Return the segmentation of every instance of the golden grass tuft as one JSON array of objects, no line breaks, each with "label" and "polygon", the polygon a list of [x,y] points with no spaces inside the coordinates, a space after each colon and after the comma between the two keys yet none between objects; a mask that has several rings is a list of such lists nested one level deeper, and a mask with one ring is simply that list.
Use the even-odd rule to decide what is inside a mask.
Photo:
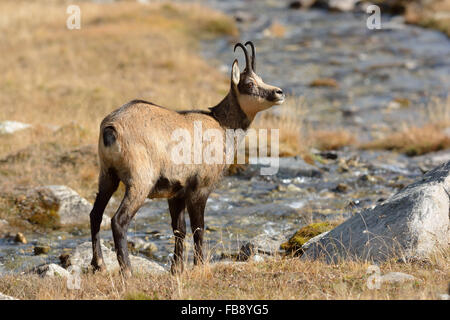
[{"label": "golden grass tuft", "polygon": [[425,112],[425,124],[408,124],[404,123],[398,131],[394,132],[389,132],[383,137],[362,145],[362,149],[383,149],[396,151],[404,153],[410,156],[415,156],[450,148],[450,135],[443,130],[450,127],[450,96],[445,100],[433,99]]},{"label": "golden grass tuft", "polygon": [[341,148],[347,146],[355,145],[357,141],[354,135],[348,131],[343,128],[342,129],[330,130],[319,130],[313,131],[309,133],[309,138],[311,142],[312,146],[320,150],[336,150]]},{"label": "golden grass tuft", "polygon": [[390,134],[385,137],[366,144],[363,148],[370,149],[381,149],[397,151],[405,154],[409,156],[415,156],[450,148],[450,137],[444,133],[443,133],[441,129],[432,124],[430,124],[420,127],[411,127],[405,126],[398,132]]},{"label": "golden grass tuft", "polygon": [[308,85],[311,87],[331,87],[335,88],[339,87],[338,81],[332,78],[319,78],[314,80]]},{"label": "golden grass tuft", "polygon": [[446,0],[433,0],[431,1],[412,1],[406,6],[405,19],[407,23],[415,24],[419,25],[423,27],[436,29],[441,31],[450,37],[450,2]]}]

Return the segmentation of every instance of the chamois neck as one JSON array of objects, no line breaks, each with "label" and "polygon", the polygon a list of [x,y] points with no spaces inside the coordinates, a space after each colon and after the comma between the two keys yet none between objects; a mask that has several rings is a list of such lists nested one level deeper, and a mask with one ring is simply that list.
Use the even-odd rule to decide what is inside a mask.
[{"label": "chamois neck", "polygon": [[219,104],[211,108],[210,108],[212,116],[219,122],[222,127],[233,129],[241,129],[246,130],[250,126],[251,122],[243,111],[240,106],[237,98],[232,88],[229,93],[225,97]]}]

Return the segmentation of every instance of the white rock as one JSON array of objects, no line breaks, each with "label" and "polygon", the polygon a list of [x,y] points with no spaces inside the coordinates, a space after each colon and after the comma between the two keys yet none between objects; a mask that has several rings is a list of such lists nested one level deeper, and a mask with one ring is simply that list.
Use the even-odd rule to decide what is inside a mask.
[{"label": "white rock", "polygon": [[143,239],[136,237],[130,237],[132,238],[128,238],[128,243],[132,245],[136,250],[141,251],[155,252],[159,250],[158,249],[156,245],[152,242],[143,240]]},{"label": "white rock", "polygon": [[0,294],[0,300],[19,300],[15,298],[10,296],[5,295],[1,293]]},{"label": "white rock", "polygon": [[360,1],[358,0],[329,0],[328,3],[329,8],[333,10],[341,11],[345,12],[348,11],[352,11],[355,7],[356,3]]},{"label": "white rock", "polygon": [[251,260],[255,262],[261,262],[265,261],[265,257],[261,255],[257,254],[256,254],[252,256]]},{"label": "white rock", "polygon": [[401,283],[407,281],[411,281],[415,280],[415,277],[411,275],[405,273],[399,272],[392,272],[385,274],[381,277],[383,283]]},{"label": "white rock", "polygon": [[256,236],[249,241],[247,245],[251,247],[254,253],[266,254],[271,255],[277,254],[281,252],[280,247],[284,240],[284,235],[278,235],[272,236],[265,234],[261,234]]},{"label": "white rock", "polygon": [[[73,253],[69,259],[70,264],[73,266],[78,266],[82,270],[87,270],[90,266],[91,261],[92,257],[92,246],[91,242],[86,242],[76,247]],[[133,271],[140,273],[146,273],[159,274],[167,272],[162,266],[155,262],[138,256],[130,255],[130,259]],[[106,266],[107,270],[111,271],[118,270],[119,266],[116,253],[102,244],[101,246],[104,262]]]},{"label": "white rock", "polygon": [[301,259],[315,259],[321,257],[328,261],[337,262],[342,259],[351,258],[373,261],[384,261],[392,257],[413,257],[426,258],[438,247],[444,248],[448,247],[450,236],[449,225],[450,161],[426,173],[420,180],[408,186],[381,204],[372,209],[365,210],[353,216],[308,247]]},{"label": "white rock", "polygon": [[[57,213],[59,216],[59,221],[62,226],[89,224],[90,222],[90,218],[89,214],[92,209],[92,205],[87,200],[83,198],[76,192],[67,186],[61,185],[50,185],[48,186],[38,187],[32,190],[32,193],[36,193],[41,201],[49,207],[56,205],[58,208]],[[104,214],[102,222],[102,227],[108,227],[110,224],[110,219]]]},{"label": "white rock", "polygon": [[31,125],[15,121],[3,121],[1,122],[0,123],[0,134],[11,134],[17,131],[19,131],[30,127]]},{"label": "white rock", "polygon": [[70,276],[70,272],[67,270],[58,265],[54,264],[47,264],[49,265],[45,265],[38,268],[37,272],[40,276],[45,277],[53,277],[57,276],[61,277],[66,278]]}]

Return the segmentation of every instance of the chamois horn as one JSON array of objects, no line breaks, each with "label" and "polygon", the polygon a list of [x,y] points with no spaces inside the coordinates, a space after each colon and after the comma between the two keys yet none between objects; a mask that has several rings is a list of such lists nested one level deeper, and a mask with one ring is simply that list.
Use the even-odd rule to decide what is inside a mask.
[{"label": "chamois horn", "polygon": [[255,64],[255,49],[254,45],[251,41],[247,41],[245,44],[245,46],[250,45],[252,52],[252,57],[251,62],[252,70],[255,71],[256,71]]},{"label": "chamois horn", "polygon": [[252,70],[251,68],[250,61],[249,57],[248,52],[245,46],[240,43],[237,43],[234,47],[234,52],[235,52],[237,47],[241,47],[244,52],[246,60],[246,69],[247,71]]}]

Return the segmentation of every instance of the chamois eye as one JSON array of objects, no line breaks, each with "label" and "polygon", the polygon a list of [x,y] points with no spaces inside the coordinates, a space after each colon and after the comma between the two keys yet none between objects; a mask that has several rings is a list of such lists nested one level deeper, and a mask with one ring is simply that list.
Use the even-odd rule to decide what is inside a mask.
[{"label": "chamois eye", "polygon": [[248,89],[252,89],[254,87],[254,83],[252,82],[248,82],[246,85],[246,86]]}]

